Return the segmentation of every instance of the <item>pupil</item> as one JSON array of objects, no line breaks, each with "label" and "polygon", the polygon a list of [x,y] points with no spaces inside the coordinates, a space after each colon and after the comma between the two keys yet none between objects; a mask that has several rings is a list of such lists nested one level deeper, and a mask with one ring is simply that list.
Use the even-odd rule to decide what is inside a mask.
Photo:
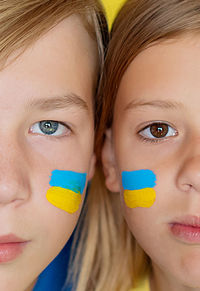
[{"label": "pupil", "polygon": [[153,124],[152,126],[151,124],[150,130],[152,135],[157,138],[162,138],[166,136],[168,132],[168,125],[164,124]]},{"label": "pupil", "polygon": [[39,124],[40,130],[45,134],[50,135],[56,132],[58,128],[58,122],[52,121],[41,121]]}]

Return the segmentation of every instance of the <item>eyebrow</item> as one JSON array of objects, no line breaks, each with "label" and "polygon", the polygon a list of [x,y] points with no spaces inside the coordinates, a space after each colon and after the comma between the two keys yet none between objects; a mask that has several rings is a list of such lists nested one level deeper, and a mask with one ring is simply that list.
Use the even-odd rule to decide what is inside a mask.
[{"label": "eyebrow", "polygon": [[28,102],[27,107],[29,108],[33,108],[39,110],[46,111],[50,111],[60,109],[67,109],[74,106],[86,111],[89,111],[88,105],[87,104],[81,97],[74,93],[70,93],[62,96],[51,97],[47,98],[43,98],[35,100]]},{"label": "eyebrow", "polygon": [[142,100],[144,99],[136,99],[138,100],[133,100],[129,103],[128,104],[125,108],[125,110],[134,109],[139,108],[137,107],[142,107],[151,106],[156,108],[165,109],[178,110],[183,108],[184,107],[182,103],[178,102],[173,102],[169,100],[157,100],[147,101],[149,102]]}]

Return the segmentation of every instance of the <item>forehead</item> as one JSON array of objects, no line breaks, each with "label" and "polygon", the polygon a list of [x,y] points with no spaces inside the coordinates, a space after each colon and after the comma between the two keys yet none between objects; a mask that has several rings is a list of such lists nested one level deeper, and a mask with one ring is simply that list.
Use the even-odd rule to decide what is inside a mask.
[{"label": "forehead", "polygon": [[[12,88],[16,93],[16,89],[21,90],[21,96],[20,100],[23,100],[22,95],[27,96],[36,96],[41,97],[41,95],[70,93],[72,92],[85,98],[88,103],[92,101],[94,77],[97,57],[96,54],[96,46],[86,30],[82,22],[78,16],[70,16],[58,24],[38,40],[22,54],[22,55],[0,72],[0,82],[1,92],[6,91],[7,89],[7,95],[11,92]],[[8,83],[12,84],[11,88],[8,90]]]},{"label": "forehead", "polygon": [[132,61],[125,73],[121,81],[118,92],[116,103],[123,102],[124,106],[133,98],[152,99],[163,99],[167,98],[176,99],[180,99],[184,87],[185,92],[183,93],[186,95],[195,87],[200,89],[200,60],[199,56],[200,50],[200,37],[192,35],[192,36],[183,37],[172,40],[166,40],[161,43],[153,45],[142,52]]}]

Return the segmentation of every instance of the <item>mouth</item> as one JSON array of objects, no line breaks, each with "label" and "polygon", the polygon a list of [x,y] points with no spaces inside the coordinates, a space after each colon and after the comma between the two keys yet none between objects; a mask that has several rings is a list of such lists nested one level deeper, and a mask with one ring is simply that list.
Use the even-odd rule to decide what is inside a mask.
[{"label": "mouth", "polygon": [[25,247],[29,241],[23,239],[18,237],[13,234],[7,234],[9,235],[0,236],[0,263],[5,263],[13,260],[17,258],[23,251]]},{"label": "mouth", "polygon": [[177,239],[182,241],[186,243],[193,244],[200,244],[200,217],[196,216],[184,216],[186,217],[179,218],[173,222],[169,224],[172,235]]}]

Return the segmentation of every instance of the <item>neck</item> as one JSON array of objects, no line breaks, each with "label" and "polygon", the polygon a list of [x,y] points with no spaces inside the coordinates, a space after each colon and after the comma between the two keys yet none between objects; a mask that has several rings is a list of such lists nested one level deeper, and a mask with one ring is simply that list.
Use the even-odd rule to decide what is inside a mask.
[{"label": "neck", "polygon": [[28,286],[24,291],[32,291],[37,281],[37,279],[35,280],[31,283],[32,284]]}]

